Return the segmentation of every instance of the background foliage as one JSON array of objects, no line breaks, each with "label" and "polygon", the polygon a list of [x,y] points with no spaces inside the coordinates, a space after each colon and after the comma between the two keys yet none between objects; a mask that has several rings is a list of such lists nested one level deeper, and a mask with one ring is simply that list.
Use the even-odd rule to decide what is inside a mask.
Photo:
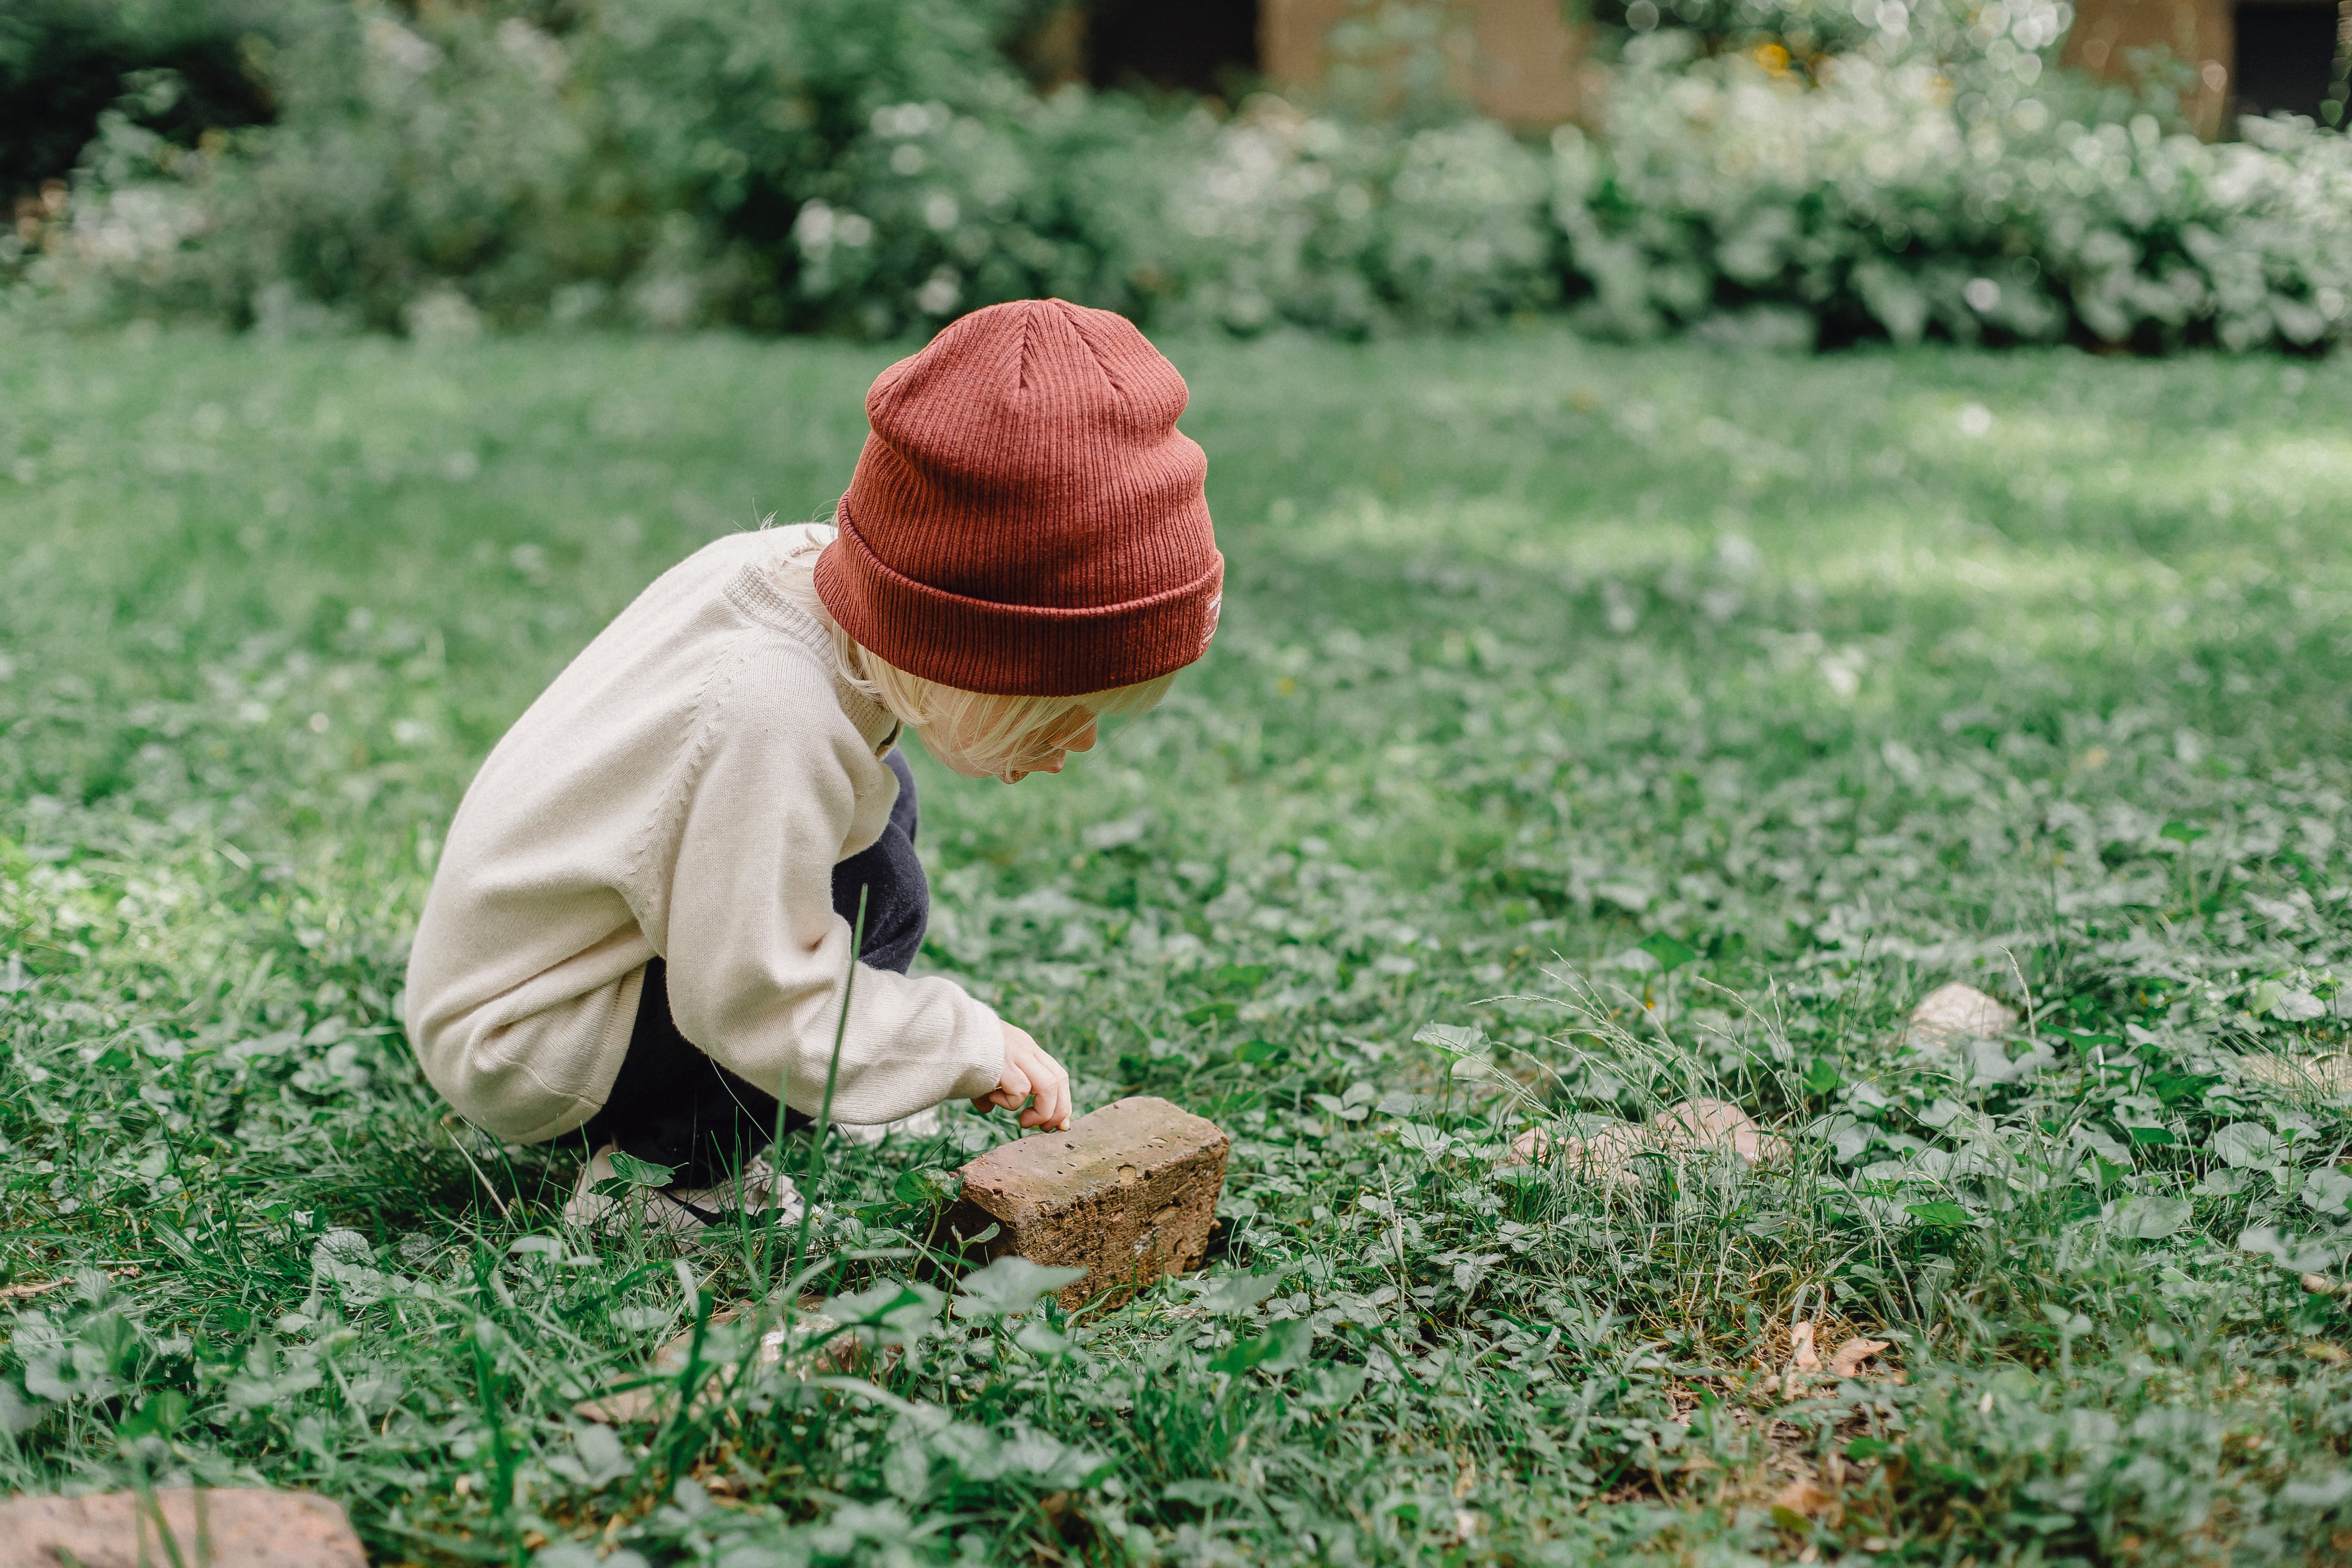
[{"label": "background foliage", "polygon": [[1617,331],[1642,335],[1674,321],[1805,341],[1883,334],[1907,342],[1931,331],[1962,342],[2083,340],[2153,349],[2193,342],[2314,349],[2342,339],[2352,318],[2352,142],[2305,122],[2246,121],[2242,141],[2207,145],[2168,121],[2176,101],[2165,75],[2140,97],[2044,68],[2061,6],[1990,5],[1974,11],[1977,24],[1935,52],[1874,46],[1814,62],[1804,77],[1777,44],[1704,61],[1690,58],[1688,35],[1651,37],[1633,46],[1601,144],[1564,138],[1561,217],[1579,267],[1598,283],[1593,317]]},{"label": "background foliage", "polygon": [[95,4],[89,0],[15,0],[0,16],[0,199],[37,193],[44,182],[68,176],[100,121],[142,73],[168,70],[180,86],[172,108],[150,111],[155,128],[182,144],[192,144],[205,128],[258,123],[272,113],[261,51],[285,13],[279,0],[125,0],[119,4]]},{"label": "background foliage", "polygon": [[1628,46],[1593,126],[1535,143],[1473,116],[1444,89],[1444,30],[1415,5],[1372,6],[1345,30],[1332,91],[1220,104],[1065,88],[1041,99],[1004,51],[1036,8],[1005,0],[787,0],[750,7],[702,0],[493,0],[415,6],[321,0],[165,0],[120,15],[89,0],[40,0],[0,43],[0,61],[55,123],[0,134],[0,152],[24,168],[117,77],[72,186],[26,199],[0,257],[19,304],[89,320],[172,311],[291,331],[363,326],[460,336],[488,325],[742,325],[890,336],[1001,299],[1057,293],[1163,325],[1209,322],[1248,333],[1287,322],[1360,335],[1406,324],[1467,325],[1566,305],[1592,331],[1639,337],[1675,328],[1789,345],[1874,338],[2321,350],[2352,329],[2352,142],[2304,122],[2267,122],[2219,147],[2189,137],[2160,66],[2142,94],[2096,89],[2053,68],[2072,8],[2051,0],[1626,10]]}]

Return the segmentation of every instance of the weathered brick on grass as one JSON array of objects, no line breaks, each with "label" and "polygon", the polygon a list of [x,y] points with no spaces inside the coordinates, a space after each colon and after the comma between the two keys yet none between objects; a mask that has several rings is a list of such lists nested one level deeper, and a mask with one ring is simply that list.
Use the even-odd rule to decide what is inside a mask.
[{"label": "weathered brick on grass", "polygon": [[1087,1275],[1058,1294],[1066,1309],[1100,1299],[1105,1305],[1121,1300],[1164,1273],[1195,1269],[1204,1257],[1230,1147],[1230,1138],[1214,1124],[1155,1097],[1131,1097],[1075,1120],[1065,1131],[1034,1134],[998,1147],[962,1168],[962,1197],[952,1221],[958,1235],[973,1237],[996,1223],[1002,1233],[975,1250],[974,1261],[1012,1254],[1043,1265],[1087,1268]]},{"label": "weathered brick on grass", "polygon": [[[160,1490],[145,1498],[128,1491],[77,1498],[22,1497],[0,1503],[0,1568],[161,1568],[176,1561],[192,1568],[201,1561],[217,1568],[366,1568],[365,1555],[341,1506],[316,1495],[250,1488],[199,1491],[183,1488]],[[173,1539],[167,1549],[159,1530],[158,1514]]]}]

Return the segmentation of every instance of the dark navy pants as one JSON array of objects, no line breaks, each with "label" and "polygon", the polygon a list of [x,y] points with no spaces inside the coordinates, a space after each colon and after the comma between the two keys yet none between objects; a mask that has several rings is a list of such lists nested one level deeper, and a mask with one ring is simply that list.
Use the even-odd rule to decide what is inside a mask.
[{"label": "dark navy pants", "polygon": [[[679,1033],[669,1011],[664,959],[649,961],[630,1047],[604,1109],[583,1129],[590,1150],[610,1142],[637,1158],[676,1169],[679,1186],[716,1185],[726,1171],[769,1145],[777,1129],[778,1101],[719,1064]],[[856,929],[862,894],[866,919],[859,959],[874,967],[906,973],[924,940],[929,903],[928,884],[914,847],[919,809],[913,776],[902,754],[894,749],[885,760],[900,782],[888,825],[873,846],[833,868],[834,909]],[[783,1126],[792,1131],[809,1125],[811,1117],[787,1109]]]}]

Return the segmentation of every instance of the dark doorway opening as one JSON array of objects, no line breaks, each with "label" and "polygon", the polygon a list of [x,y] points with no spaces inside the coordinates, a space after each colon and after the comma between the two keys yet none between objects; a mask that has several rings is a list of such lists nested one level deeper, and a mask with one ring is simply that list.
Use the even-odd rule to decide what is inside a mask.
[{"label": "dark doorway opening", "polygon": [[1208,94],[1230,92],[1235,78],[1255,74],[1258,68],[1258,0],[1192,0],[1176,5],[1147,0],[1099,0],[1091,9],[1087,56],[1090,79],[1097,87],[1135,89],[1138,85]]},{"label": "dark doorway opening", "polygon": [[2239,115],[2262,115],[2281,110],[2319,119],[2321,104],[2331,84],[2337,45],[2337,15],[2335,4],[2301,2],[2283,4],[2241,4],[2235,13],[2237,71],[2236,101]]}]

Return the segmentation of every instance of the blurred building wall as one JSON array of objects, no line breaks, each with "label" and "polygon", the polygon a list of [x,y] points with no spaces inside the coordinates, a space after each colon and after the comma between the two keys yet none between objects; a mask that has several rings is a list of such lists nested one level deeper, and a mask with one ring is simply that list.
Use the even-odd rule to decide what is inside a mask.
[{"label": "blurred building wall", "polygon": [[[1457,60],[1455,84],[1485,114],[1516,126],[1544,129],[1578,117],[1585,100],[1586,29],[1567,25],[1560,0],[1456,0],[1454,17],[1474,47]],[[1326,42],[1332,28],[1360,8],[1354,0],[1259,0],[1259,64],[1269,84],[1277,89],[1310,85],[1321,79],[1332,62]]]},{"label": "blurred building wall", "polygon": [[2062,62],[2115,80],[2131,75],[2133,52],[2161,45],[2196,74],[2183,95],[2184,107],[2202,136],[2233,135],[2237,116],[2283,110],[2315,117],[2333,77],[2341,9],[2336,0],[2078,0],[2078,16],[2063,50]]},{"label": "blurred building wall", "polygon": [[[1167,7],[1156,0],[1100,0],[1092,7],[1074,2],[1057,8],[1017,51],[1041,87],[1089,79],[1101,87],[1138,82],[1218,93],[1257,74],[1276,90],[1318,85],[1336,63],[1329,36],[1339,24],[1376,15],[1365,0],[1201,0],[1191,7]],[[2062,49],[2062,63],[2115,80],[2129,76],[2139,52],[2160,45],[2191,72],[2182,106],[2199,132],[2209,139],[2233,132],[2237,115],[2281,110],[2315,115],[2332,78],[2339,8],[2352,28],[2352,0],[2077,0],[2077,18]],[[1485,113],[1517,128],[1539,130],[1596,114],[1604,85],[1588,56],[1589,27],[1568,23],[1561,0],[1442,0],[1450,31],[1450,85]],[[1378,58],[1353,61],[1381,74]]]},{"label": "blurred building wall", "polygon": [[2083,68],[2111,80],[2130,76],[2132,52],[2161,46],[2197,72],[2195,83],[2184,93],[2184,107],[2200,135],[2210,140],[2221,132],[2230,98],[2234,54],[2233,18],[2230,0],[2079,0],[2077,16],[2062,51],[2062,65]]}]

